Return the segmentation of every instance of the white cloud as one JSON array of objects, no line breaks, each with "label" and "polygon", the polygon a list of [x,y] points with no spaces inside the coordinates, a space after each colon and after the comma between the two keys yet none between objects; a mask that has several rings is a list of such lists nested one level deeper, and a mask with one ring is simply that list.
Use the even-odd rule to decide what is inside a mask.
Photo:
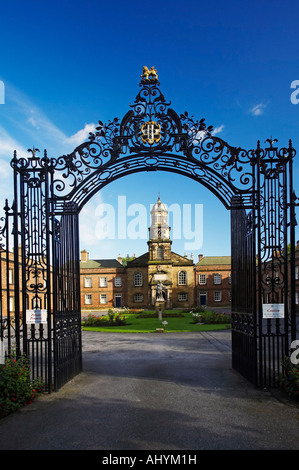
[{"label": "white cloud", "polygon": [[22,152],[25,150],[23,146],[17,142],[14,138],[12,138],[6,130],[1,126],[0,127],[0,157],[12,158],[14,150],[18,150]]},{"label": "white cloud", "polygon": [[86,141],[87,141],[90,132],[92,132],[95,130],[96,124],[92,123],[88,123],[90,124],[85,124],[84,128],[78,131],[70,137],[66,138],[66,142],[73,145],[75,147]]},{"label": "white cloud", "polygon": [[257,116],[261,115],[264,111],[265,107],[266,109],[266,104],[262,103],[261,103],[252,107],[249,111],[252,115]]},{"label": "white cloud", "polygon": [[[196,135],[195,139],[199,141],[199,140],[204,139],[207,135],[207,131],[203,130],[197,132]],[[223,131],[223,130],[225,126],[223,125],[221,125],[217,127],[211,132],[211,135],[215,135],[218,134]]]},{"label": "white cloud", "polygon": [[27,141],[26,146],[28,148],[34,146],[39,148],[41,152],[46,148],[51,156],[58,156],[63,154],[72,152],[76,147],[88,139],[89,132],[95,131],[96,124],[92,123],[86,123],[83,129],[79,130],[70,136],[66,135],[62,130],[57,127],[39,107],[32,103],[30,99],[16,88],[9,84],[7,92],[9,99],[6,106],[6,116],[13,125],[16,135],[22,133],[23,139]]},{"label": "white cloud", "polygon": [[225,126],[223,124],[217,127],[212,131],[212,135],[215,135],[223,131],[223,130]]}]

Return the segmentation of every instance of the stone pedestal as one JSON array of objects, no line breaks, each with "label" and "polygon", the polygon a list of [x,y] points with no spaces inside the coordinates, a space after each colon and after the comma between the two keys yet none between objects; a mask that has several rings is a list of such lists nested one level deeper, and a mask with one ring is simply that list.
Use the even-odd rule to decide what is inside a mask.
[{"label": "stone pedestal", "polygon": [[161,321],[162,321],[163,315],[165,308],[165,301],[156,301],[155,304],[155,310],[158,315],[158,319]]}]

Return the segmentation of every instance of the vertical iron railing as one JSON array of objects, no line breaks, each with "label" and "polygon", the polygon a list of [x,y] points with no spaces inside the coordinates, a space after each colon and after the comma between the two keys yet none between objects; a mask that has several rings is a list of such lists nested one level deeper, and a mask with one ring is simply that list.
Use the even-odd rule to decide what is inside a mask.
[{"label": "vertical iron railing", "polygon": [[11,228],[10,219],[14,216],[8,204],[8,200],[6,200],[4,208],[3,208],[5,216],[0,218],[1,223],[0,232],[0,329],[1,351],[2,361],[4,357],[9,355],[15,346],[15,328],[14,307],[11,303],[11,299],[14,299],[14,279],[13,268],[14,264],[13,255],[10,251],[10,232]]},{"label": "vertical iron railing", "polygon": [[82,370],[81,310],[80,303],[80,276],[79,253],[79,234],[78,213],[77,204],[70,203],[65,205],[64,213],[59,221],[55,218],[53,244],[54,261],[53,272],[53,336],[54,358],[54,388],[58,389],[65,383]]}]

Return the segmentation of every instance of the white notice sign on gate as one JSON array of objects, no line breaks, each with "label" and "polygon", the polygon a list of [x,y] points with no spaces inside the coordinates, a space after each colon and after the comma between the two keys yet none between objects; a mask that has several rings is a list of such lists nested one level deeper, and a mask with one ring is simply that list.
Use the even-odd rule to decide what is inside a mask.
[{"label": "white notice sign on gate", "polygon": [[0,364],[5,364],[5,350],[4,345],[2,340],[0,340]]},{"label": "white notice sign on gate", "polygon": [[263,304],[263,317],[264,319],[277,318],[284,318],[284,304]]},{"label": "white notice sign on gate", "polygon": [[26,310],[26,323],[29,324],[36,324],[47,323],[47,310],[43,309],[38,309],[34,310]]}]

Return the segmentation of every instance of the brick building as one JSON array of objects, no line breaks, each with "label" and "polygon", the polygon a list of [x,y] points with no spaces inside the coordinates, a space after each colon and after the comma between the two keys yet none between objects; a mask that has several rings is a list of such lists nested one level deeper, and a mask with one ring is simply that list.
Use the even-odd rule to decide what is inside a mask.
[{"label": "brick building", "polygon": [[129,262],[128,262],[126,271],[127,279],[127,295],[128,305],[135,308],[140,307],[144,308],[149,307],[153,308],[155,304],[157,286],[161,281],[163,288],[163,292],[166,308],[191,308],[194,304],[194,265],[193,260],[179,255],[171,251],[172,242],[170,238],[170,228],[168,224],[168,211],[166,205],[158,198],[151,211],[151,224],[149,231],[148,252]]},{"label": "brick building", "polygon": [[126,304],[126,300],[125,296],[126,292],[126,285],[125,268],[117,259],[105,259],[89,260],[89,255],[87,250],[81,251],[80,272],[81,302],[81,309],[91,309],[109,307],[121,307]]},{"label": "brick building", "polygon": [[[197,264],[191,259],[173,252],[171,248],[170,228],[168,224],[168,212],[166,207],[159,198],[151,212],[151,225],[149,229],[148,251],[140,256],[124,262],[121,257],[117,259],[100,259],[90,260],[87,250],[81,250],[80,272],[81,304],[82,310],[94,310],[128,306],[132,308],[154,308],[157,286],[161,282],[163,286],[163,292],[166,308],[190,308],[196,306],[206,306],[210,308],[231,307],[231,256],[206,256],[200,255]],[[1,313],[4,318],[8,312],[14,313],[15,304],[14,273],[14,254],[1,251]],[[36,296],[30,291],[26,300],[26,309],[46,308],[46,289],[44,295],[42,291]],[[295,262],[296,310],[299,311],[299,242],[296,243]],[[44,283],[44,279],[34,278],[32,282]],[[21,277],[21,257],[19,269]],[[22,283],[20,278],[20,287],[22,290]],[[264,302],[270,300],[265,297]]]},{"label": "brick building", "polygon": [[199,255],[199,259],[195,269],[195,296],[197,305],[213,307],[231,307],[231,256],[209,256],[203,257],[203,255]]}]

